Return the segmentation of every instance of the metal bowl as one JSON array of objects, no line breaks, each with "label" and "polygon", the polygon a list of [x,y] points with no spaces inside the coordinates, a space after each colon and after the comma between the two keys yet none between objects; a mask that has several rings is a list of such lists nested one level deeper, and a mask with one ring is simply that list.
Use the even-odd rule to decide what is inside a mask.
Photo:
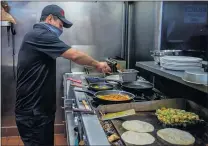
[{"label": "metal bowl", "polygon": [[187,82],[193,83],[195,84],[208,85],[208,73],[201,70],[186,70],[184,73],[183,80]]},{"label": "metal bowl", "polygon": [[179,56],[182,51],[183,50],[156,50],[154,51],[150,51],[152,57],[153,57],[156,64],[160,64],[160,58],[164,56]]},{"label": "metal bowl", "polygon": [[156,56],[161,56],[159,57],[164,56],[170,56],[168,55],[173,56],[177,56],[181,54],[179,53],[183,51],[181,50],[156,50],[154,51],[150,51],[151,55]]},{"label": "metal bowl", "polygon": [[181,50],[161,50],[162,53],[167,56],[177,56],[181,54],[179,53],[183,51]]}]

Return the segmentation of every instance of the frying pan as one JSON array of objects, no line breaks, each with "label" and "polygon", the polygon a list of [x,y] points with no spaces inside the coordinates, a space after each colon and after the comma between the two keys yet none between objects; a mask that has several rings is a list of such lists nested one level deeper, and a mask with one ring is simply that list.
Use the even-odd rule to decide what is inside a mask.
[{"label": "frying pan", "polygon": [[[108,90],[112,90],[114,86],[111,84],[103,82],[93,83],[88,84],[90,85],[82,85],[82,82],[80,80],[76,80],[71,78],[68,79],[71,81],[76,83],[70,84],[73,86],[84,88],[83,87],[90,89],[88,90],[99,91]],[[101,87],[106,87],[104,88]]]},{"label": "frying pan", "polygon": [[120,85],[122,89],[128,92],[144,92],[151,91],[153,87],[153,84],[149,83],[151,82],[143,81],[139,81],[125,82],[117,81],[113,80],[115,81],[106,80],[106,82],[112,84],[110,83],[114,82],[118,83]]},{"label": "frying pan", "polygon": [[150,82],[144,81],[134,81],[132,82],[125,82],[121,83],[122,88],[123,90],[131,92],[131,91],[135,92],[134,91],[144,92],[151,91],[153,87],[153,86]]},{"label": "frying pan", "polygon": [[[93,83],[89,84],[89,87],[88,87],[90,90],[97,91],[111,90],[112,90],[114,86],[108,83]],[[103,88],[104,87],[106,88]]]},{"label": "frying pan", "polygon": [[[96,93],[86,90],[75,90],[75,91],[88,93],[89,94],[93,95],[93,98],[94,100],[103,104],[111,104],[124,103],[128,103],[132,101],[135,97],[135,95],[129,92],[117,90],[109,90],[94,92]],[[129,100],[117,101],[115,101],[102,99],[98,96],[105,95],[109,95],[111,94],[116,94],[123,95],[127,95],[129,96]]]},{"label": "frying pan", "polygon": [[114,86],[108,83],[103,83],[105,82],[101,83],[90,83],[88,86],[79,84],[72,84],[70,85],[75,86],[83,88],[84,86],[84,88],[88,88],[90,90],[97,91],[112,90]]}]

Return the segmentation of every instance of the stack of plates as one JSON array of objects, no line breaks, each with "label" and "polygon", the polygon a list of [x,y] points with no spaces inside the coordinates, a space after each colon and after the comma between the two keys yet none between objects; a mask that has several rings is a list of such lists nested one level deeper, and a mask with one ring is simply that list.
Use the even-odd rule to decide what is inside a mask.
[{"label": "stack of plates", "polygon": [[200,58],[184,56],[163,56],[165,57],[161,57],[160,62],[161,67],[166,68],[164,69],[174,70],[183,71],[189,69],[201,69],[202,67],[202,59]]}]

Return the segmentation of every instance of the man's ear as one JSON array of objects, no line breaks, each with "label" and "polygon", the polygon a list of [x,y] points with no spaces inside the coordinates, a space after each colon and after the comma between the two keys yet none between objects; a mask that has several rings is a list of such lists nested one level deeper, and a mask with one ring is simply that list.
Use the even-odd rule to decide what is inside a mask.
[{"label": "man's ear", "polygon": [[54,17],[50,14],[48,17],[47,15],[46,22],[50,22],[53,18]]}]

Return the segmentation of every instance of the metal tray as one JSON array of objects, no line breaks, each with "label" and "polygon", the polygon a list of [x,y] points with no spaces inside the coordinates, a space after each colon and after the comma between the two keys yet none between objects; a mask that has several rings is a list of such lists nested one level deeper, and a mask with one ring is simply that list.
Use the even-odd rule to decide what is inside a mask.
[{"label": "metal tray", "polygon": [[[149,134],[155,137],[156,141],[152,144],[146,146],[176,146],[178,145],[173,145],[168,143],[157,136],[157,131],[166,127],[160,123],[155,114],[155,110],[162,107],[175,108],[183,109],[187,111],[193,112],[199,115],[199,117],[207,122],[208,118],[208,109],[206,109],[199,105],[191,101],[184,99],[163,99],[165,100],[161,100],[142,102],[138,103],[120,104],[119,107],[117,103],[118,110],[119,109],[123,109],[127,110],[133,108],[131,107],[136,107],[134,108],[137,112],[137,114],[132,116],[125,117],[117,119],[111,120],[116,130],[120,136],[126,131],[123,127],[122,129],[122,123],[127,120],[139,120],[147,122],[153,125],[154,125],[155,130]],[[206,125],[204,126],[186,130],[187,131],[191,133],[195,138],[196,139],[195,144],[191,145],[194,146],[205,146],[208,142],[208,126]],[[99,110],[104,113],[115,112],[115,107],[114,105],[103,105],[98,107],[98,111]],[[124,142],[126,146],[130,146],[130,144]],[[114,106],[114,110],[111,108]]]}]

